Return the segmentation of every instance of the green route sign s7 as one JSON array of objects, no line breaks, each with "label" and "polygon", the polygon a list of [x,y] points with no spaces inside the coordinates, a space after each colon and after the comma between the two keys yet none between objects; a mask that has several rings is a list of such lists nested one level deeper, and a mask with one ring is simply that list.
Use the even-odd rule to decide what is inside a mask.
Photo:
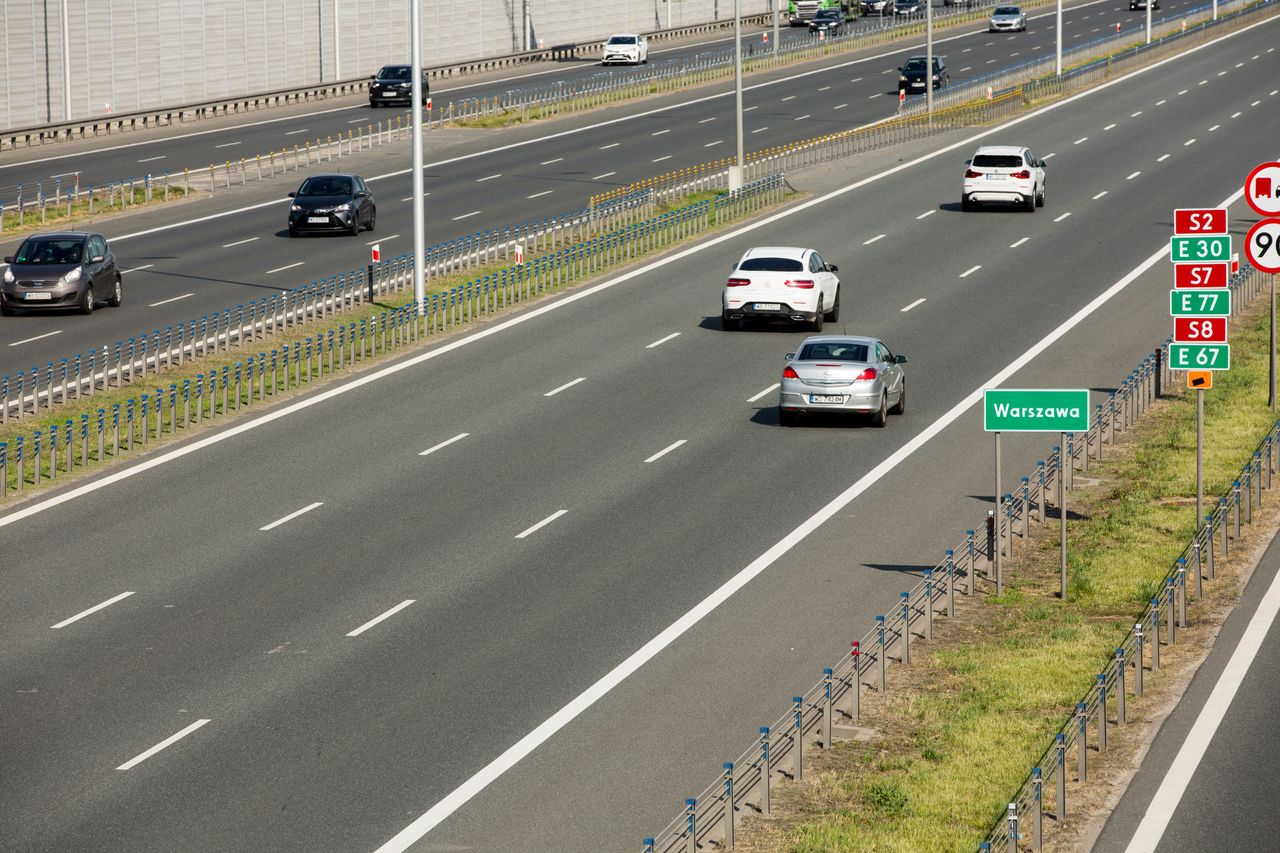
[{"label": "green route sign s7", "polygon": [[984,394],[984,430],[990,432],[1086,432],[1089,428],[1089,391],[1085,389],[985,389]]}]

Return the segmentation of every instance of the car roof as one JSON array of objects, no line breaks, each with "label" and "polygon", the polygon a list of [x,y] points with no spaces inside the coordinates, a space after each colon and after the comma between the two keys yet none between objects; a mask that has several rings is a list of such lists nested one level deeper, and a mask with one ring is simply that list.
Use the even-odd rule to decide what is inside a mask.
[{"label": "car roof", "polygon": [[351,173],[321,173],[319,174],[309,175],[304,181],[311,178],[316,178],[320,179],[338,177],[347,178],[358,177],[358,175]]},{"label": "car roof", "polygon": [[75,238],[80,239],[98,235],[92,232],[65,231],[63,232],[57,232],[35,233],[27,235],[25,239],[37,238],[60,239],[68,239]]},{"label": "car roof", "polygon": [[616,33],[610,36],[612,37],[610,38],[625,37],[639,38],[641,35],[634,33]]},{"label": "car roof", "polygon": [[996,146],[982,146],[977,149],[974,156],[983,155],[1007,155],[1022,154],[1027,148],[1019,146]]},{"label": "car roof", "polygon": [[802,259],[805,255],[813,250],[804,248],[792,247],[754,247],[746,251],[742,257],[744,259],[754,257],[764,257],[762,256]]}]

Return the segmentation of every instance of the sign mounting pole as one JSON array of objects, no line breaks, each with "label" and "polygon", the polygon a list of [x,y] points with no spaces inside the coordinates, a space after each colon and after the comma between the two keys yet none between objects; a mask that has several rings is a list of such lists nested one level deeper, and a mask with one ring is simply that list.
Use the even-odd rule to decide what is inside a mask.
[{"label": "sign mounting pole", "polygon": [[992,546],[992,556],[996,587],[996,596],[1000,596],[1002,592],[1002,566],[1001,555],[1004,545],[1004,533],[1002,527],[1003,504],[1001,488],[1002,479],[1001,462],[1001,432],[997,431],[994,434],[995,477],[994,486],[995,516],[995,535]]},{"label": "sign mounting pole", "polygon": [[1060,436],[1058,484],[1058,505],[1060,520],[1060,600],[1065,601],[1067,597],[1067,548],[1066,529],[1067,509],[1066,504],[1067,494],[1065,478],[1065,466],[1063,462],[1067,446],[1067,435],[1064,431]]}]

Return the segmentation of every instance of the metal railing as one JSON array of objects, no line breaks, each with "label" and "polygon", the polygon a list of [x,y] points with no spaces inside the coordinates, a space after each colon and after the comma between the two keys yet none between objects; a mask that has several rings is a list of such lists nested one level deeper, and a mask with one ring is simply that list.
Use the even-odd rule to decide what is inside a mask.
[{"label": "metal railing", "polygon": [[[32,403],[76,403],[100,390],[135,384],[156,389],[97,409],[96,419],[84,412],[77,421],[50,410],[30,412],[34,429],[0,445],[0,496],[53,481],[79,467],[113,459],[149,441],[180,429],[274,396],[351,364],[391,353],[398,348],[505,309],[755,212],[785,198],[784,176],[773,175],[732,192],[642,219],[620,215],[602,220],[600,210],[564,223],[562,229],[533,231],[533,245],[545,239],[544,254],[521,263],[509,264],[413,302],[350,320],[347,315],[412,286],[412,255],[405,255],[335,276],[290,292],[229,310],[178,326],[152,336],[151,354],[144,348],[114,349],[115,364],[87,378],[67,371],[68,359],[61,360],[60,384],[33,388]],[[442,274],[495,257],[501,246],[495,237],[467,254],[436,255],[428,260]],[[234,349],[244,357],[163,387],[163,370],[184,367],[185,361],[231,355]],[[326,323],[330,326],[302,339],[306,324]],[[269,338],[292,333],[296,339],[271,345]],[[5,412],[14,405],[5,388]],[[576,243],[563,239],[578,228]],[[636,210],[651,202],[637,199]],[[84,364],[77,356],[75,371]],[[18,399],[21,412],[27,399]]]},{"label": "metal railing", "polygon": [[[1003,495],[1001,518],[989,509],[984,526],[972,529],[932,567],[923,568],[920,579],[858,639],[851,642],[850,653],[822,670],[822,677],[802,695],[794,696],[787,710],[770,725],[760,727],[755,740],[734,760],[723,763],[721,775],[696,795],[685,799],[685,809],[659,833],[642,841],[644,853],[691,853],[708,845],[732,846],[737,811],[770,814],[774,777],[781,772],[795,780],[803,779],[805,747],[831,749],[836,721],[853,725],[862,719],[862,693],[873,691],[882,695],[888,690],[888,668],[910,665],[912,643],[932,639],[935,621],[954,615],[956,591],[972,596],[980,579],[997,590],[1002,584],[993,555],[1012,556],[1016,540],[1029,538],[1032,518],[1042,523],[1059,487],[1070,490],[1076,469],[1087,472],[1090,464],[1103,461],[1104,445],[1114,443],[1116,431],[1127,431],[1170,383],[1165,342],[1141,360],[1113,393],[1095,407],[1087,433],[1069,433],[1066,447],[1059,446],[1020,482],[1019,490]],[[1233,312],[1238,312],[1259,292],[1266,277],[1251,268],[1231,280]],[[1032,813],[1040,789],[1033,790],[1034,777],[1017,796],[1019,813]],[[1095,717],[1102,689],[1114,683],[1114,674],[1086,696],[1085,712]],[[1277,462],[1272,444],[1280,439],[1280,422],[1265,441],[1269,473]],[[1241,477],[1247,502],[1259,475],[1246,470]],[[1215,511],[1218,525],[1241,495],[1237,488],[1233,505],[1221,501]],[[1215,526],[1208,519],[1200,536],[1210,535]],[[998,825],[991,839],[1008,841]],[[1070,720],[1059,737],[1073,738]],[[1165,587],[1158,602],[1165,602],[1173,587]],[[1129,662],[1139,658],[1129,651]],[[1185,570],[1181,578],[1185,594]]]}]

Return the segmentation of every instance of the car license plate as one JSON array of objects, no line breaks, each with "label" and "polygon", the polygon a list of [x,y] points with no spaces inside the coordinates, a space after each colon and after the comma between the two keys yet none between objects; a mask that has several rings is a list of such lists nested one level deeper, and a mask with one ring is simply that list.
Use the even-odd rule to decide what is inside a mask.
[{"label": "car license plate", "polygon": [[24,299],[28,301],[48,301],[52,299],[52,294],[48,292],[28,292],[24,294]]},{"label": "car license plate", "polygon": [[993,181],[1001,181],[1005,180],[1005,176],[996,174],[988,174],[986,179]]},{"label": "car license plate", "polygon": [[753,309],[759,311],[776,311],[781,309],[781,305],[778,303],[753,303]]},{"label": "car license plate", "polygon": [[323,224],[328,222],[330,218],[323,216],[313,216],[307,218],[308,223]]},{"label": "car license plate", "polygon": [[844,395],[824,395],[812,394],[810,397],[810,403],[833,403],[840,404],[844,403],[846,399]]}]

